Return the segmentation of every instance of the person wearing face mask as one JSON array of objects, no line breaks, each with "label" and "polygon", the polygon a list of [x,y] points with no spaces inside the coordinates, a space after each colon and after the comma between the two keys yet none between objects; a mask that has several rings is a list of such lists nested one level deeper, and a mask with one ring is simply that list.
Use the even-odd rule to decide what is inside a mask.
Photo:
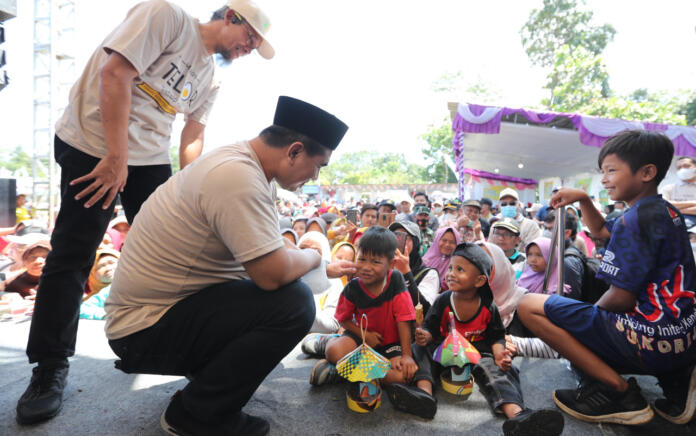
[{"label": "person wearing face mask", "polygon": [[517,191],[511,188],[505,188],[500,193],[499,199],[500,213],[500,218],[509,218],[515,220],[520,230],[520,237],[521,241],[517,246],[517,251],[524,251],[525,247],[532,241],[541,236],[541,230],[537,224],[532,220],[523,216],[520,212],[521,205]]},{"label": "person wearing face mask", "polygon": [[442,201],[435,199],[432,203],[432,215],[438,219],[438,221],[443,214],[443,206]]},{"label": "person wearing face mask", "polygon": [[[426,205],[430,210],[431,206],[430,200],[425,192],[418,191],[413,195],[414,209],[414,213],[408,214],[408,220],[412,222],[416,222],[415,217],[415,206],[420,205]],[[429,219],[428,226],[433,232],[437,231],[437,230],[442,223],[434,215],[430,215]]]},{"label": "person wearing face mask", "polygon": [[440,226],[455,226],[458,218],[458,212],[459,208],[458,205],[453,202],[448,202],[443,208],[443,214],[440,218]]},{"label": "person wearing face mask", "polygon": [[688,228],[696,225],[696,157],[682,156],[677,159],[677,176],[680,180],[680,183],[668,185],[663,188],[662,193],[663,198],[668,201],[683,214]]},{"label": "person wearing face mask", "polygon": [[414,209],[415,220],[420,230],[420,246],[419,253],[421,257],[426,253],[432,244],[434,237],[434,232],[428,226],[431,214],[430,209],[425,205],[419,203]]}]

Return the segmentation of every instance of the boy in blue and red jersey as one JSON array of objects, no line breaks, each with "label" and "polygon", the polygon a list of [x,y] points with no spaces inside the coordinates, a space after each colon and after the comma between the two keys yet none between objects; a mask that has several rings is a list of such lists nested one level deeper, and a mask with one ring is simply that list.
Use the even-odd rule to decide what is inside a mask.
[{"label": "boy in blue and red jersey", "polygon": [[656,192],[670,165],[674,151],[673,143],[663,134],[647,131],[626,131],[609,138],[599,153],[598,163],[604,175],[602,182],[612,201],[624,201],[632,207],[623,215],[606,223],[584,191],[563,188],[552,198],[551,205],[556,208],[579,201],[585,221],[593,235],[610,239],[597,276],[612,284],[595,306],[554,295],[527,295],[519,302],[518,311],[523,322],[531,331],[555,349],[583,373],[583,380],[578,390],[556,390],[554,400],[560,409],[577,418],[592,422],[609,422],[633,425],[644,424],[652,419],[653,411],[644,399],[634,378],[624,379],[618,374],[646,374],[656,376],[666,398],[655,401],[654,410],[672,423],[685,424],[691,420],[696,410],[696,270],[683,215]]}]

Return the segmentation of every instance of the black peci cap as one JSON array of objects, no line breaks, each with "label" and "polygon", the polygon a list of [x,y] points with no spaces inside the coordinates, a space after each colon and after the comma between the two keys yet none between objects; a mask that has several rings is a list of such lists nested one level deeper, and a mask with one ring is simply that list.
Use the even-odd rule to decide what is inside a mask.
[{"label": "black peci cap", "polygon": [[280,96],[278,100],[275,114],[273,124],[279,126],[286,128],[307,136],[316,141],[320,144],[330,149],[335,150],[345,134],[348,128],[346,124],[333,115],[313,105],[298,99],[286,96]]}]

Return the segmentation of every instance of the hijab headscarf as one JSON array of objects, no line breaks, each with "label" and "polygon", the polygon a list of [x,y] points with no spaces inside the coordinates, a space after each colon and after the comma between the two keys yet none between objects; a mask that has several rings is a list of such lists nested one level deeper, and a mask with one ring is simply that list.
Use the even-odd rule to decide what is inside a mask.
[{"label": "hijab headscarf", "polygon": [[[353,257],[351,260],[353,263],[356,260],[357,250],[355,246],[351,243],[347,241],[343,241],[336,244],[333,248],[331,252],[331,260],[336,253],[341,247],[346,246],[350,247],[353,251]],[[340,279],[343,287],[349,282],[347,276],[342,276]],[[337,279],[329,279],[329,281],[333,282],[333,280],[339,280]]]},{"label": "hijab headscarf", "polygon": [[448,267],[450,262],[451,256],[446,256],[441,253],[438,248],[439,242],[446,231],[451,231],[455,238],[455,244],[458,245],[461,243],[461,237],[455,227],[451,226],[446,226],[438,229],[434,236],[433,243],[423,257],[422,260],[426,266],[437,269],[440,276],[440,283],[441,291],[447,290],[446,277]]},{"label": "hijab headscarf", "polygon": [[515,272],[511,264],[501,248],[494,244],[486,242],[480,243],[493,259],[493,266],[489,280],[489,284],[492,291],[495,303],[498,307],[504,326],[508,327],[514,316],[520,298],[525,294],[526,290],[515,283]]},{"label": "hijab headscarf", "polygon": [[112,256],[119,260],[120,256],[120,252],[116,250],[109,248],[103,248],[98,250],[97,251],[94,263],[88,277],[87,286],[87,295],[83,296],[83,301],[95,294],[105,287],[109,285],[109,283],[104,283],[100,281],[97,277],[97,269],[99,261],[102,257],[107,255]]},{"label": "hijab headscarf", "polygon": [[[529,265],[526,265],[520,278],[516,284],[526,289],[531,293],[547,293],[543,288],[545,271],[535,272],[531,269]],[[527,244],[525,248],[525,254],[527,254],[531,245],[537,245],[548,265],[551,246],[550,238],[540,237]],[[557,292],[558,285],[557,262],[554,261],[551,270],[548,286],[548,294],[553,294]],[[568,294],[571,290],[569,285],[564,284],[564,293]]]},{"label": "hijab headscarf", "polygon": [[319,243],[321,250],[322,261],[318,267],[310,271],[303,276],[302,279],[310,288],[314,294],[320,294],[329,288],[331,284],[326,274],[326,267],[331,261],[331,251],[328,240],[324,235],[316,231],[311,231],[304,234],[299,240],[297,246],[301,246],[303,242],[308,240]]},{"label": "hijab headscarf", "polygon": [[317,217],[309,219],[306,223],[306,229],[309,229],[310,224],[315,223],[317,223],[320,227],[322,230],[322,232],[326,237],[327,233],[327,223],[321,218]]},{"label": "hijab headscarf", "polygon": [[297,244],[299,248],[304,241],[308,240],[319,243],[321,249],[321,253],[322,259],[328,262],[331,262],[331,249],[328,240],[325,235],[319,232],[315,231],[310,231],[301,236]]},{"label": "hijab headscarf", "polygon": [[296,246],[298,243],[298,237],[296,232],[291,228],[284,228],[279,232],[281,232],[281,236],[285,235],[286,233],[290,233],[293,237],[293,239]]}]

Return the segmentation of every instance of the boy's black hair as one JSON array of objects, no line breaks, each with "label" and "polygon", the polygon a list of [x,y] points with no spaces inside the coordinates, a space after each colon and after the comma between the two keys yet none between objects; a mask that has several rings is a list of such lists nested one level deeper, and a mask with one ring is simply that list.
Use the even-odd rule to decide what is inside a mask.
[{"label": "boy's black hair", "polygon": [[412,198],[414,199],[418,196],[424,196],[428,205],[430,206],[431,204],[431,202],[428,196],[425,192],[421,191],[418,191],[414,193]]},{"label": "boy's black hair", "polygon": [[393,232],[383,227],[373,226],[366,231],[358,241],[358,249],[365,253],[380,256],[386,256],[390,261],[394,258],[397,247],[397,239]]},{"label": "boy's black hair", "polygon": [[368,203],[367,203],[363,205],[360,211],[360,216],[362,217],[363,214],[368,210],[376,210],[374,211],[378,212],[378,206],[374,204]]},{"label": "boy's black hair", "polygon": [[683,160],[689,160],[693,163],[692,164],[696,165],[696,158],[691,156],[681,156],[677,158],[677,162]]},{"label": "boy's black hair", "polygon": [[493,203],[491,199],[487,198],[483,197],[485,198],[481,198],[479,201],[481,205],[488,205],[490,209],[493,205]]},{"label": "boy's black hair", "polygon": [[672,141],[662,133],[643,130],[629,130],[616,134],[607,140],[601,149],[598,158],[598,165],[600,169],[605,158],[610,154],[614,154],[620,159],[628,163],[634,175],[643,165],[654,164],[657,168],[657,174],[653,180],[656,186],[663,180],[671,164],[674,152],[674,147]]}]

